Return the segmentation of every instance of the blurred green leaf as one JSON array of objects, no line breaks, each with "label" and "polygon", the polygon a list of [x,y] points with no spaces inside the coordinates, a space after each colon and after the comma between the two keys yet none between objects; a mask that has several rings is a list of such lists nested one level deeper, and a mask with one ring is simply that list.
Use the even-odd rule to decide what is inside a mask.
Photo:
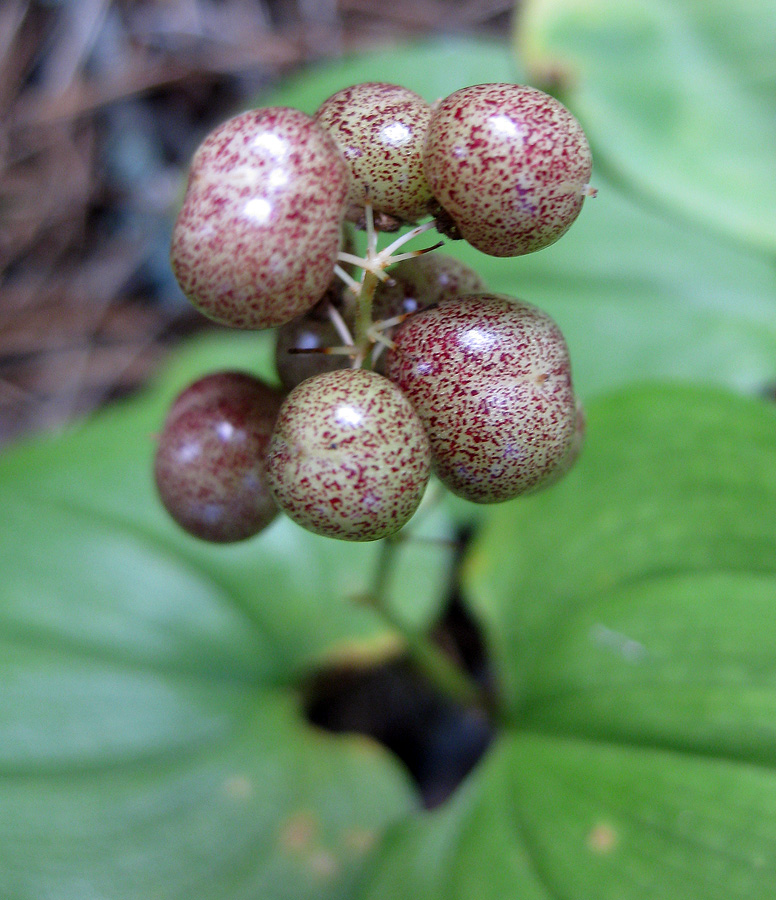
[{"label": "blurred green leaf", "polygon": [[751,392],[776,379],[776,269],[761,258],[687,224],[650,211],[600,175],[595,178],[599,196],[587,201],[578,220],[561,240],[541,252],[510,260],[485,257],[461,242],[444,248],[478,270],[490,288],[532,302],[551,313],[562,329],[570,347],[576,386],[583,397],[642,380],[668,377],[725,384]]},{"label": "blurred green leaf", "polygon": [[521,722],[556,722],[599,736],[628,738],[733,754],[742,742],[751,741],[748,758],[769,756],[776,731],[776,692],[764,690],[763,674],[775,661],[776,617],[767,615],[768,598],[776,598],[776,415],[769,405],[709,390],[642,388],[595,403],[589,409],[588,438],[581,460],[568,477],[547,492],[496,508],[471,553],[465,575],[470,595],[484,623],[504,689],[504,703]]},{"label": "blurred green leaf", "polygon": [[725,0],[682,0],[681,4],[703,43],[721,62],[741,90],[760,94],[764,101],[773,103],[776,95],[776,19],[771,0],[740,0],[735,5]]},{"label": "blurred green leaf", "polygon": [[527,0],[517,20],[516,47],[534,82],[554,81],[580,118],[590,138],[597,163],[613,171],[638,192],[695,220],[701,228],[709,226],[773,257],[776,245],[776,180],[773,176],[776,147],[776,31],[772,6],[759,0],[730,4],[692,0],[672,4],[664,0]]},{"label": "blurred green leaf", "polygon": [[417,896],[429,900],[555,900],[562,897],[577,900],[731,900],[753,900],[769,896],[776,876],[776,775],[773,770],[646,747],[613,744],[523,731],[504,736],[480,768],[444,810],[395,828],[356,894],[359,900],[391,900],[398,896]]},{"label": "blurred green leaf", "polygon": [[[407,785],[395,768],[364,741],[318,736],[302,725],[296,701],[283,693],[255,685],[221,684],[220,699],[205,678],[191,679],[188,691],[201,693],[202,721],[219,717],[218,727],[171,750],[149,743],[146,757],[132,761],[47,766],[31,763],[20,773],[3,769],[0,799],[4,813],[0,820],[0,894],[9,900],[49,897],[78,900],[88,897],[224,900],[228,898],[345,898],[351,895],[351,882],[386,824],[412,805]],[[126,728],[144,730],[149,717],[180,716],[175,682],[156,674],[158,686],[168,685],[169,698],[145,697],[148,709],[120,705],[141,675],[71,654],[69,672],[78,671],[90,695],[108,673],[102,712],[110,719],[127,718]],[[81,723],[92,733],[99,724],[90,705],[80,723],[68,716],[71,727]],[[79,689],[69,677],[59,694]],[[118,682],[126,686],[111,700],[110,687]],[[59,716],[52,718],[50,730],[60,724]],[[45,668],[46,658],[39,655],[38,665]],[[3,665],[4,684],[10,674]]]},{"label": "blurred green leaf", "polygon": [[344,87],[363,82],[382,81],[401,85],[417,92],[430,102],[446,96],[461,87],[482,82],[520,81],[520,71],[503,44],[487,40],[444,38],[435,41],[398,45],[388,50],[361,53],[313,70],[295,79],[290,79],[269,95],[259,98],[260,105],[289,105],[311,114],[331,95]]}]

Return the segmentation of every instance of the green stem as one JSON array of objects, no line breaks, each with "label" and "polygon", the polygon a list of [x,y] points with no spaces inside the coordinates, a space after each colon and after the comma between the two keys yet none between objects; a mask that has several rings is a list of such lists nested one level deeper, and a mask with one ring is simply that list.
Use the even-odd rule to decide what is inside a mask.
[{"label": "green stem", "polygon": [[435,644],[425,635],[412,631],[392,613],[387,603],[386,586],[395,553],[401,537],[385,539],[382,544],[374,585],[374,589],[370,597],[371,604],[387,624],[400,633],[404,639],[409,656],[418,668],[440,692],[454,701],[465,706],[485,707],[486,703],[481,690],[468,673],[457,665]]},{"label": "green stem", "polygon": [[373,323],[372,318],[373,299],[380,279],[371,271],[365,271],[360,293],[357,299],[354,340],[356,346],[365,357],[371,345],[369,333]]},{"label": "green stem", "polygon": [[[402,635],[409,655],[417,667],[442,694],[465,706],[487,707],[487,702],[481,690],[470,676],[425,635],[413,632],[392,613],[387,602],[386,589],[395,553],[399,543],[403,538],[398,536],[383,540],[372,592],[369,598],[370,605],[380,614],[385,623]],[[380,280],[373,271],[364,268],[364,275],[356,302],[355,326],[353,338],[362,366],[367,359],[372,343],[370,333],[373,323],[373,299]],[[367,259],[371,261],[375,256],[377,238],[370,209],[367,209]]]}]

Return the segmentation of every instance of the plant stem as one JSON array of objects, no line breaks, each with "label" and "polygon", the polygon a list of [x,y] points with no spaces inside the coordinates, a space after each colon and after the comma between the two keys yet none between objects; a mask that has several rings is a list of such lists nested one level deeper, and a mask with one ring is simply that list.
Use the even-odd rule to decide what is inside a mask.
[{"label": "plant stem", "polygon": [[402,537],[396,537],[383,540],[372,593],[370,597],[371,605],[381,616],[385,622],[401,634],[406,644],[408,655],[418,668],[440,692],[454,701],[464,706],[485,708],[486,704],[481,690],[470,676],[425,635],[412,631],[392,613],[387,603],[386,586],[395,554]]},{"label": "plant stem", "polygon": [[373,299],[379,280],[375,274],[369,271],[365,271],[360,293],[357,300],[354,341],[357,348],[366,356],[371,344],[369,333],[372,326],[372,315]]},{"label": "plant stem", "polygon": [[[470,676],[425,635],[412,631],[392,613],[387,602],[386,589],[395,553],[402,536],[397,535],[383,541],[369,603],[388,625],[402,635],[409,655],[417,667],[442,694],[465,706],[487,708],[487,703],[482,691]],[[381,278],[380,273],[385,266],[403,259],[417,256],[435,249],[442,244],[394,257],[395,251],[409,241],[433,227],[433,222],[418,226],[397,239],[380,253],[376,252],[378,236],[375,226],[371,204],[365,203],[365,217],[367,240],[366,254],[364,260],[346,252],[340,253],[340,261],[362,263],[363,275],[359,286],[342,268],[338,273],[355,295],[355,315],[353,341],[356,352],[354,365],[363,365],[370,357],[370,351],[376,339],[373,329],[373,300]]]}]

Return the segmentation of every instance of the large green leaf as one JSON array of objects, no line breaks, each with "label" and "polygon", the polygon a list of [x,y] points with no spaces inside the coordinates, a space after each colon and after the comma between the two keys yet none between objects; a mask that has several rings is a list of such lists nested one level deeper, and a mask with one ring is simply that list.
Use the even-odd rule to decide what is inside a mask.
[{"label": "large green leaf", "polygon": [[776,20],[770,0],[746,0],[733,4],[723,0],[682,0],[682,5],[704,44],[726,67],[730,77],[742,89],[760,94],[765,101],[773,104],[776,91]]},{"label": "large green leaf", "polygon": [[495,668],[502,709],[502,735],[448,808],[396,827],[358,891],[361,900],[393,897],[397,881],[409,896],[487,900],[647,900],[718,900],[770,897],[776,876],[776,444],[776,414],[771,406],[708,389],[651,387],[614,395],[590,406],[588,444],[575,470],[554,489],[495,508],[474,544],[463,575],[469,603],[483,625]]},{"label": "large green leaf", "polygon": [[[153,437],[175,392],[199,374],[226,366],[269,372],[269,341],[254,334],[202,340],[181,356],[156,389],[64,434],[8,450],[0,460],[4,515],[0,529],[0,809],[0,896],[12,900],[73,897],[156,898],[346,897],[349,883],[386,824],[415,806],[414,794],[397,764],[367,741],[319,735],[306,725],[296,687],[302,675],[324,661],[368,662],[400,648],[400,639],[360,599],[372,591],[380,547],[331,541],[308,534],[283,517],[256,539],[232,546],[211,547],[180,532],[161,509],[152,486]],[[398,569],[422,563],[425,577],[415,583],[394,579],[387,590],[392,616],[410,628],[427,628],[446,594],[452,550],[442,542],[411,540],[397,547]],[[447,516],[438,508],[426,514],[415,532],[425,537],[450,537]]]},{"label": "large green leaf", "polygon": [[[36,442],[6,454],[0,465],[0,480],[6,487],[42,508],[40,528],[48,541],[60,541],[61,559],[46,555],[39,576],[46,566],[80,565],[78,556],[72,561],[70,547],[78,545],[69,530],[50,527],[55,512],[91,526],[120,531],[132,549],[148,545],[168,555],[177,566],[217,586],[248,622],[252,620],[273,650],[287,680],[315,661],[346,654],[368,656],[395,648],[397,642],[369,609],[346,601],[362,598],[373,589],[372,579],[378,564],[378,544],[353,544],[317,538],[282,517],[255,539],[232,546],[209,546],[174,528],[155,495],[152,476],[154,440],[174,395],[195,377],[218,368],[244,368],[272,380],[271,335],[224,334],[195,343],[177,359],[158,385],[139,401],[112,409],[94,423],[76,426],[60,439]],[[452,553],[441,544],[428,544],[427,537],[450,538],[450,528],[443,510],[421,518],[417,533],[423,540],[423,549],[409,541],[398,552],[400,566],[404,556],[424,555],[426,572],[425,590],[416,590],[402,580],[395,583],[388,599],[399,619],[414,628],[425,627],[437,615],[447,587],[447,571]],[[27,534],[13,528],[2,548],[10,555],[24,551]]]},{"label": "large green leaf", "polygon": [[415,896],[430,900],[676,900],[753,900],[770,896],[776,875],[776,773],[771,769],[661,750],[550,736],[525,731],[504,736],[459,795],[445,809],[395,829],[356,895],[361,900],[392,900],[397,896]]},{"label": "large green leaf", "polygon": [[[762,691],[762,665],[776,664],[776,616],[767,616],[767,597],[776,598],[776,416],[770,406],[712,391],[678,388],[661,390],[646,388],[612,396],[590,408],[588,438],[581,462],[563,482],[545,493],[497,508],[468,562],[468,586],[488,631],[505,692],[505,702],[515,716],[550,720],[556,703],[574,709],[590,728],[605,695],[610,701],[609,729],[633,730],[643,739],[688,742],[703,722],[718,743],[723,724],[731,753],[738,741],[750,738],[776,714],[776,692]],[[629,691],[638,691],[638,702],[625,703]]]},{"label": "large green leaf", "polygon": [[[350,895],[350,882],[385,824],[408,807],[407,784],[370,746],[347,739],[322,738],[303,728],[296,704],[286,696],[251,684],[223,685],[218,697],[202,677],[200,716],[210,731],[171,749],[148,743],[149,756],[135,761],[42,766],[34,759],[20,772],[3,768],[0,785],[2,855],[0,894],[9,900],[38,900],[44,896],[72,900],[94,897],[182,900],[186,898],[343,898]],[[144,679],[120,665],[108,666],[70,654],[67,681],[58,689],[61,695],[85,693],[86,708],[80,720],[68,714],[66,726],[94,733],[100,725],[99,713],[108,720],[126,719],[126,728],[145,730],[147,719],[169,715],[179,721],[186,698],[177,696],[177,682],[156,676],[157,683],[169,685],[167,697],[147,696],[133,689]],[[37,669],[47,671],[51,656],[38,654]],[[104,686],[100,708],[90,702],[98,685]],[[47,725],[51,731],[63,722],[56,714]],[[13,675],[3,663],[3,682]],[[35,709],[37,700],[34,691],[27,701]],[[134,695],[136,703],[122,705],[128,695]],[[196,692],[197,682],[190,678],[189,692]],[[36,669],[29,667],[26,678],[33,680]],[[0,725],[5,737],[7,716]]]},{"label": "large green leaf", "polygon": [[776,30],[772,6],[759,0],[736,3],[656,0],[528,0],[523,7],[516,33],[518,53],[534,79],[561,74],[563,94],[584,122],[598,159],[644,195],[695,220],[699,225],[712,227],[773,256],[776,246],[776,179],[772,176],[776,154]]}]

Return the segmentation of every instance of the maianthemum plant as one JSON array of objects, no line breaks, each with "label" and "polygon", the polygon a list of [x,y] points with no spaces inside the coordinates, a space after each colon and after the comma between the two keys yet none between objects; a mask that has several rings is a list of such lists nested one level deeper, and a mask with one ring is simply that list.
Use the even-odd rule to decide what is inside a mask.
[{"label": "maianthemum plant", "polygon": [[[213,371],[248,371],[277,401],[274,335],[227,331],[185,349],[148,394],[58,438],[19,446],[0,460],[4,499],[0,620],[0,895],[16,900],[46,897],[175,898],[575,898],[585,899],[769,897],[776,874],[776,653],[776,420],[772,406],[754,394],[775,377],[774,220],[757,214],[773,183],[729,194],[687,150],[704,130],[698,118],[668,115],[668,97],[683,109],[683,77],[698,85],[705,71],[721,97],[742,96],[736,153],[749,161],[736,178],[757,177],[770,144],[774,93],[765,68],[737,63],[763,44],[764,19],[745,3],[721,29],[717,4],[663,7],[557,1],[528,3],[519,36],[530,79],[492,44],[423,45],[315,71],[264,104],[312,111],[342,88],[363,82],[405,85],[430,102],[472,84],[531,81],[547,88],[550,73],[592,141],[599,195],[558,243],[519,259],[489,257],[457,240],[408,264],[448,254],[477,275],[474,292],[517,297],[547,310],[562,329],[574,363],[574,389],[587,408],[587,433],[582,455],[564,478],[545,490],[495,505],[473,504],[448,493],[436,506],[427,499],[396,541],[341,541],[315,535],[280,515],[253,539],[214,545],[187,535],[159,505],[151,475],[160,425],[186,386]],[[309,675],[331,665],[366,666],[407,650],[440,685],[474,706],[480,697],[425,637],[443,610],[453,558],[446,542],[462,525],[473,531],[460,578],[463,601],[482,629],[497,687],[488,712],[496,731],[494,743],[453,797],[434,812],[423,812],[403,769],[387,752],[361,737],[323,734],[305,720],[300,686]],[[642,158],[685,185],[677,193],[624,163]],[[628,63],[642,46],[646,67],[632,83]],[[332,375],[360,371],[344,353]],[[391,341],[424,315],[391,327]],[[382,351],[373,368],[397,365]],[[664,142],[650,154],[655,129]],[[297,357],[331,361],[332,353]]]},{"label": "maianthemum plant", "polygon": [[[346,87],[323,102],[314,118],[287,106],[264,107],[233,117],[209,135],[194,156],[183,205],[173,231],[171,263],[186,294],[204,313],[224,324],[253,330],[285,325],[302,337],[327,319],[340,336],[340,345],[278,340],[277,366],[294,385],[287,398],[244,373],[218,372],[195,381],[176,398],[160,436],[155,471],[160,496],[172,517],[195,536],[219,542],[244,539],[268,526],[275,504],[303,527],[323,536],[361,541],[390,537],[408,523],[422,500],[432,468],[444,486],[465,499],[485,503],[505,501],[555,481],[571,467],[580,450],[584,416],[574,394],[568,348],[556,323],[539,309],[513,297],[466,289],[478,276],[446,256],[417,259],[438,247],[404,251],[409,241],[435,227],[497,257],[519,256],[554,244],[577,217],[590,188],[591,154],[581,126],[560,102],[538,89],[509,83],[470,85],[431,105],[404,86],[371,81]],[[347,219],[364,225],[367,245],[363,256],[341,249]],[[294,377],[287,356],[316,352],[324,370]],[[417,226],[378,250],[379,226],[394,232],[404,224]],[[349,366],[332,371],[326,356],[338,356]],[[398,282],[388,272],[397,262],[405,265]],[[344,269],[343,263],[361,268],[360,281]],[[382,350],[386,361],[375,371]]]}]

